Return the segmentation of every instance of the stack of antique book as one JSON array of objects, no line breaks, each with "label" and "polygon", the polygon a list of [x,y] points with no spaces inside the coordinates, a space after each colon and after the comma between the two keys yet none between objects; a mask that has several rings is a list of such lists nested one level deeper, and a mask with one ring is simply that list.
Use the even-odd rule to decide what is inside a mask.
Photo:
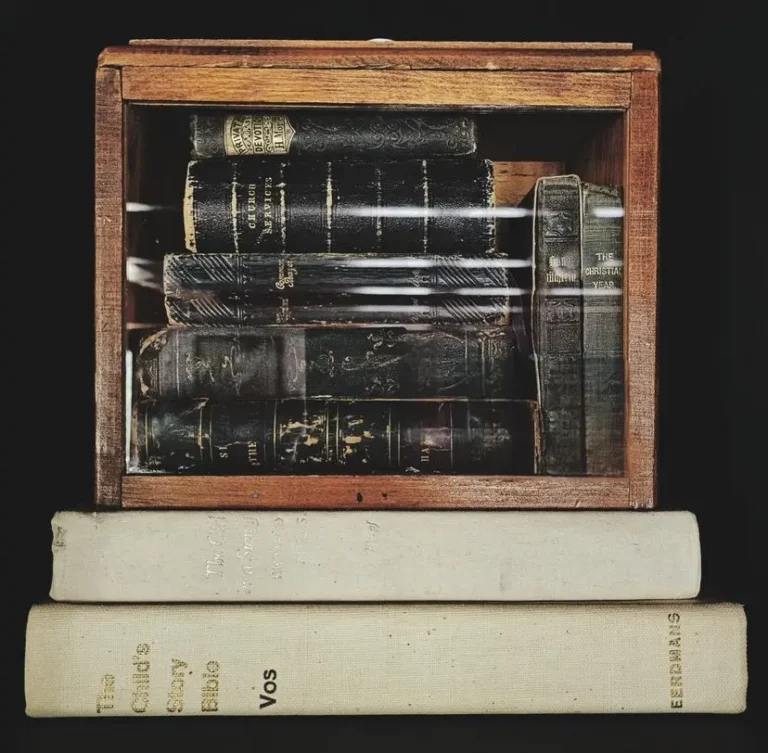
[{"label": "stack of antique book", "polygon": [[[193,161],[188,164],[183,207],[187,252],[164,256],[163,285],[168,322],[173,326],[143,340],[138,358],[141,399],[136,405],[133,469],[139,472],[210,472],[369,473],[386,471],[535,473],[539,419],[533,392],[533,368],[523,314],[524,296],[509,284],[511,267],[527,264],[496,243],[493,163],[476,157],[476,123],[465,115],[358,116],[253,114],[192,116]],[[194,425],[211,425],[209,452],[197,453]]]},{"label": "stack of antique book", "polygon": [[[305,476],[308,500],[320,474],[495,474],[617,477],[625,474],[625,425],[622,191],[569,173],[538,177],[514,206],[497,201],[503,175],[478,153],[477,120],[467,114],[209,112],[190,115],[192,152],[181,197],[186,250],[164,249],[162,283],[167,323],[144,336],[135,356],[129,472],[195,478],[205,474],[292,474]],[[53,518],[53,603],[34,607],[29,618],[26,679],[30,715],[319,714],[622,712],[739,712],[746,702],[745,618],[740,605],[698,601],[701,557],[696,518],[688,512],[362,509],[356,510],[222,510],[144,510],[104,512],[61,511]]]}]

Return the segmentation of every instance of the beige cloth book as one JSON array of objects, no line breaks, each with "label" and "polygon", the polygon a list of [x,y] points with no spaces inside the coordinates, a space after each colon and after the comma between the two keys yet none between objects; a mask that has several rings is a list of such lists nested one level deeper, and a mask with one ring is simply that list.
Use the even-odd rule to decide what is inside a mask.
[{"label": "beige cloth book", "polygon": [[696,518],[688,512],[372,511],[257,511],[139,511],[113,512],[60,512],[53,519],[53,577],[50,595],[54,600],[92,602],[307,601],[510,601],[683,599],[697,596],[700,582],[700,548]]},{"label": "beige cloth book", "polygon": [[149,716],[164,715],[550,713],[742,712],[746,706],[746,616],[738,604],[683,602],[532,604],[426,604],[92,605],[48,604],[32,608],[28,621],[25,677],[27,713],[32,716]]}]

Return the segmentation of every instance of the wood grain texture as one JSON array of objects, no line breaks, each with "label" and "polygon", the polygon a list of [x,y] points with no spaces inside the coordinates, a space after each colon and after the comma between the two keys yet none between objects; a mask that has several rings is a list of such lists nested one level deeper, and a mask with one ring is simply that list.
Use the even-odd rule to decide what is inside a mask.
[{"label": "wood grain texture", "polygon": [[539,177],[562,174],[564,167],[562,162],[506,161],[493,161],[495,202],[497,207],[511,207],[519,205],[522,200],[533,187]]},{"label": "wood grain texture", "polygon": [[233,68],[237,67],[356,69],[363,68],[417,70],[460,70],[579,71],[615,71],[658,70],[658,60],[653,54],[644,52],[545,50],[526,48],[521,50],[501,48],[424,48],[396,49],[386,46],[358,48],[313,48],[273,46],[224,47],[135,46],[106,48],[99,58],[99,66],[169,67],[210,67]]},{"label": "wood grain texture", "polygon": [[633,73],[632,101],[627,120],[627,148],[625,244],[627,307],[625,340],[626,344],[626,382],[629,386],[626,429],[631,506],[636,508],[656,506],[656,429],[657,407],[656,335],[657,315],[658,153],[659,114],[658,109],[658,75],[651,73]]},{"label": "wood grain texture", "polygon": [[222,47],[226,48],[239,47],[300,48],[323,50],[330,48],[363,49],[385,47],[410,50],[423,48],[434,49],[459,49],[471,51],[478,49],[531,50],[632,50],[633,46],[631,42],[604,42],[520,41],[479,42],[467,41],[397,41],[391,40],[375,42],[371,40],[285,40],[263,39],[148,39],[129,39],[129,45],[138,46],[161,46]]},{"label": "wood grain texture", "polygon": [[365,105],[443,107],[554,107],[623,109],[628,107],[632,73],[601,73],[478,71],[409,71],[236,68],[153,68],[127,67],[123,69],[123,97],[127,100],[139,102],[311,105]]},{"label": "wood grain texture", "polygon": [[124,137],[120,71],[112,69],[103,69],[96,72],[95,169],[95,399],[96,418],[95,435],[96,455],[95,492],[97,505],[120,505],[121,481],[125,458],[123,355],[123,161]]},{"label": "wood grain texture", "polygon": [[629,481],[623,478],[506,477],[502,476],[435,476],[425,477],[389,476],[365,477],[353,476],[159,476],[126,475],[123,480],[123,506],[137,508],[147,507],[160,508],[307,509],[516,509],[629,508]]},{"label": "wood grain texture", "polygon": [[578,158],[569,163],[568,169],[579,175],[582,180],[600,184],[623,186],[625,177],[625,135],[626,129],[625,114],[619,114],[594,132],[582,148]]}]

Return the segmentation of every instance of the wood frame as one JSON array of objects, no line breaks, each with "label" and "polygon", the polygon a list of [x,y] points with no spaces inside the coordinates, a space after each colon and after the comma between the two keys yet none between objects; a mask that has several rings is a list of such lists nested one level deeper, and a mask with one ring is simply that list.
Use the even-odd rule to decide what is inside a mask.
[{"label": "wood frame", "polygon": [[[104,506],[302,508],[649,508],[656,504],[656,333],[659,62],[653,53],[633,51],[629,44],[286,41],[264,40],[136,40],[126,47],[106,48],[99,59],[96,75],[96,279],[95,302],[96,332],[96,504]],[[130,103],[344,105],[492,106],[532,109],[580,109],[623,112],[625,205],[625,326],[627,474],[623,477],[405,476],[175,476],[125,475],[124,299],[125,279],[124,199],[126,176],[125,109]]]}]

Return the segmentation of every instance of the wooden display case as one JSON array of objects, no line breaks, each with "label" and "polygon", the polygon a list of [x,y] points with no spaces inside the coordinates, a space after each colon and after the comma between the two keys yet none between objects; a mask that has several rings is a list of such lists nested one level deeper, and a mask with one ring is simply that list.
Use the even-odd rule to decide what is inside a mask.
[{"label": "wooden display case", "polygon": [[[655,506],[658,132],[659,62],[653,53],[634,51],[629,44],[564,43],[342,42],[251,40],[138,40],[125,47],[106,48],[100,57],[96,77],[96,504],[106,506],[140,507],[299,508],[646,508]],[[142,243],[149,223],[157,254],[182,248],[180,226],[164,222],[162,213],[140,225],[126,206],[148,203],[162,207],[179,198],[189,155],[188,113],[206,108],[248,109],[462,110],[478,115],[480,153],[495,164],[497,201],[510,206],[518,204],[541,176],[572,172],[587,181],[621,186],[624,194],[624,266],[625,462],[622,476],[396,475],[161,475],[128,473],[126,461],[126,357],[143,327],[162,326],[162,297],[126,280],[126,261]]]}]

